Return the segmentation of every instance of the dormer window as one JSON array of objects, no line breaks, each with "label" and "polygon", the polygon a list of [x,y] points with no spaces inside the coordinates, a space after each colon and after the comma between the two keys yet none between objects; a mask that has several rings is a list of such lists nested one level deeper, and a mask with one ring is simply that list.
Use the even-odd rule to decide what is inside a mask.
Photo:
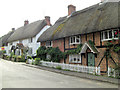
[{"label": "dormer window", "polygon": [[102,31],[101,33],[101,37],[102,41],[105,41],[114,39],[118,39],[118,35],[119,31],[118,29],[115,29],[113,30]]},{"label": "dormer window", "polygon": [[52,47],[53,43],[52,41],[47,41],[46,43],[46,47]]},{"label": "dormer window", "polygon": [[80,36],[79,34],[78,36],[74,36],[70,37],[70,44],[80,44],[81,43]]}]

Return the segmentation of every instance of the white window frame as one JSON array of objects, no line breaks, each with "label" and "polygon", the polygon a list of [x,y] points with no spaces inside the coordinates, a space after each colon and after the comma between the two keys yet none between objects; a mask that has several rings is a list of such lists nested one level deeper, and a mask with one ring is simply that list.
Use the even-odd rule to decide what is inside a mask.
[{"label": "white window frame", "polygon": [[[46,43],[46,47],[52,47],[53,45],[53,41],[48,41]],[[47,45],[47,43],[50,43],[51,42],[51,45]]]},{"label": "white window frame", "polygon": [[[82,63],[81,58],[81,54],[70,54],[69,57],[69,63]],[[76,58],[76,61],[73,59]],[[79,62],[78,60],[79,58]]]},{"label": "white window frame", "polygon": [[[70,42],[69,44],[71,45],[76,44],[80,44],[81,43],[81,39],[80,35],[76,36],[73,36],[69,38],[69,42]],[[71,42],[71,38],[72,39],[74,39],[75,37],[75,42]],[[79,39],[79,42],[77,42],[77,39]],[[76,37],[80,36],[79,37],[79,38]]]},{"label": "white window frame", "polygon": [[[114,30],[107,30],[107,32],[108,38],[106,40],[105,37],[105,33],[106,31],[102,31],[101,34],[101,41],[106,41],[114,39],[118,39],[119,38],[115,38],[114,35],[114,31],[116,30],[120,31],[118,29],[114,29]],[[109,38],[109,32],[110,31],[112,31],[112,38]],[[102,38],[102,36],[103,36],[103,37]]]}]

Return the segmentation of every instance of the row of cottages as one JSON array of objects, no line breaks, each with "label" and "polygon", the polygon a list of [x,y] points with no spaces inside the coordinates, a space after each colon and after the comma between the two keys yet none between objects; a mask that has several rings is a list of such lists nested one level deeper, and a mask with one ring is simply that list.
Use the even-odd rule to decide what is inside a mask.
[{"label": "row of cottages", "polygon": [[[72,54],[68,55],[66,60],[62,60],[59,62],[64,63],[62,62],[69,64],[78,64],[88,66],[93,66],[97,67],[100,66],[101,68],[101,72],[104,73],[107,71],[107,67],[114,67],[115,63],[119,62],[118,61],[118,55],[112,51],[112,59],[107,60],[105,56],[104,55],[105,50],[106,52],[106,47],[105,43],[109,41],[110,40],[114,39],[116,44],[118,43],[118,36],[115,35],[115,33],[118,33],[120,25],[119,23],[118,25],[118,13],[120,13],[120,11],[118,11],[118,3],[103,2],[98,4],[97,4],[84,9],[79,11],[76,11],[76,7],[72,5],[69,5],[68,8],[68,15],[63,17],[60,17],[55,23],[55,24],[48,29],[39,37],[38,42],[41,42],[41,46],[52,47],[59,47],[59,49],[63,52],[65,52],[69,50],[73,50],[76,49],[79,44],[83,44],[81,51],[79,54]],[[91,40],[94,44],[94,45],[91,44]]]},{"label": "row of cottages", "polygon": [[10,36],[14,33],[14,29],[13,27],[11,31],[10,31],[5,35],[0,38],[0,51],[3,50],[7,51],[6,52],[6,54],[10,53],[8,51],[8,42],[7,41]]},{"label": "row of cottages", "polygon": [[16,56],[17,55],[22,55],[24,52],[23,48],[24,49],[28,50],[28,55],[32,56],[32,55],[36,53],[36,51],[40,45],[39,41],[38,43],[37,40],[44,31],[48,29],[51,25],[50,21],[50,17],[49,16],[45,16],[45,19],[41,20],[39,20],[35,22],[29,24],[29,21],[27,20],[24,21],[24,26],[21,27],[15,30],[13,34],[9,37],[7,41],[8,43],[8,50],[10,50],[6,52],[10,52],[8,54],[9,56],[11,52],[14,52]]}]

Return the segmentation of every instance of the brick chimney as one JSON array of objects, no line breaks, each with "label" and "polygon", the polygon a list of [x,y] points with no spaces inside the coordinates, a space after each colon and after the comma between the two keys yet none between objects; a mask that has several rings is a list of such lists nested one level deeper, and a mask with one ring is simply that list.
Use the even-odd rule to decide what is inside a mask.
[{"label": "brick chimney", "polygon": [[12,31],[15,31],[15,28],[12,28]]},{"label": "brick chimney", "polygon": [[76,7],[72,5],[68,5],[68,16],[72,14],[72,13],[76,11]]},{"label": "brick chimney", "polygon": [[51,25],[50,21],[50,17],[49,16],[45,16],[45,20],[48,26],[49,25],[50,26]]},{"label": "brick chimney", "polygon": [[28,20],[27,20],[24,21],[24,26],[30,23],[29,22]]}]

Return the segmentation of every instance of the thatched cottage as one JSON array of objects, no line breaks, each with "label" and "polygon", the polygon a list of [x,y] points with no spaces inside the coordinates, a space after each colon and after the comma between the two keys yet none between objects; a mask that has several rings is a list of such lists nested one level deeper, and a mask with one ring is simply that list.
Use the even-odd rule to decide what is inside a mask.
[{"label": "thatched cottage", "polygon": [[55,23],[55,24],[48,29],[39,37],[38,42],[42,42],[41,43],[42,46],[51,47],[59,47],[59,49],[63,52],[67,52],[67,51],[76,49],[78,45],[82,44],[81,51],[77,54],[70,54],[68,55],[66,60],[62,60],[59,62],[63,63],[62,62],[69,64],[78,64],[88,66],[93,66],[97,67],[100,66],[102,74],[103,73],[105,73],[107,71],[108,67],[114,67],[117,62],[118,64],[118,54],[112,51],[110,51],[111,55],[109,59],[105,54],[107,46],[106,45],[107,42],[113,42],[110,40],[114,40],[114,44],[118,44],[118,35],[115,35],[119,33],[120,33],[120,24],[118,24],[118,13],[120,13],[119,9],[118,11],[119,4],[117,2],[111,3],[113,2],[103,2],[98,4],[97,4],[84,9],[79,11],[75,11],[76,9],[76,7],[72,5],[69,5],[68,8],[68,15],[64,17],[59,18]]},{"label": "thatched cottage", "polygon": [[[32,55],[36,53],[36,51],[40,45],[39,41],[38,43],[37,41],[41,34],[51,26],[50,19],[50,17],[49,16],[45,16],[45,19],[36,21],[32,23],[29,24],[29,21],[27,20],[24,21],[24,26],[21,27],[15,30],[15,31],[10,37],[7,41],[8,41],[8,46],[10,51],[13,50],[16,55],[21,55],[23,53],[23,49],[25,46],[28,50],[28,55],[32,56]],[[9,54],[10,56],[10,53]]]},{"label": "thatched cottage", "polygon": [[8,48],[8,42],[7,41],[10,36],[14,33],[14,28],[11,29],[13,30],[9,32],[5,35],[0,38],[0,52],[2,50],[6,50],[6,54],[10,53],[7,51],[9,51]]}]

